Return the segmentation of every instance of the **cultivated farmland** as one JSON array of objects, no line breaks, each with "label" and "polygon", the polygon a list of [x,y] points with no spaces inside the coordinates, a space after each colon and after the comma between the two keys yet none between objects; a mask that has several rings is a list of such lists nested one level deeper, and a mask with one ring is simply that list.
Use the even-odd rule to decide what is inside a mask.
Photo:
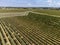
[{"label": "cultivated farmland", "polygon": [[0,45],[60,45],[60,17],[46,15],[38,14],[31,12],[29,12],[27,16],[16,16],[12,17],[2,18],[0,20]]}]

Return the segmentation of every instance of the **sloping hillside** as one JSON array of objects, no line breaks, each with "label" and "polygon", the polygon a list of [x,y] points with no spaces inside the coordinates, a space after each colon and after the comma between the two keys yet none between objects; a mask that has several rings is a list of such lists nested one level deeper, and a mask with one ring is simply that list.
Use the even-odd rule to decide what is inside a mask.
[{"label": "sloping hillside", "polygon": [[[20,45],[21,44],[21,45],[59,45],[60,44],[60,18],[59,17],[48,16],[48,15],[41,15],[41,14],[36,14],[31,12],[27,16],[16,16],[16,17],[10,17],[10,18],[2,18],[2,19],[0,19],[0,22],[1,24],[0,24],[0,27],[1,27],[1,32],[0,33],[1,33],[1,37],[4,37],[0,39],[2,44],[2,42],[5,42],[5,45],[7,42],[10,42],[8,43],[10,45],[11,44],[11,45]],[[6,37],[10,36],[10,38],[6,39]],[[6,42],[4,41],[5,38],[7,41]],[[5,34],[3,32],[5,31]],[[3,36],[4,34],[5,36]],[[8,33],[7,33],[8,32]],[[6,34],[6,35],[5,34]],[[3,41],[2,41],[3,40]]]}]

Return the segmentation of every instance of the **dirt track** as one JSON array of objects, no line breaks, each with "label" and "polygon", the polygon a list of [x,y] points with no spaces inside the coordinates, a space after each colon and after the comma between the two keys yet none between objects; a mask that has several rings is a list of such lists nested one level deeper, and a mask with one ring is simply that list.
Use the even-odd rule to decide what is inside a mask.
[{"label": "dirt track", "polygon": [[15,13],[0,13],[0,18],[8,17],[19,16],[24,16],[28,13],[24,12],[19,12],[21,13],[17,12]]}]

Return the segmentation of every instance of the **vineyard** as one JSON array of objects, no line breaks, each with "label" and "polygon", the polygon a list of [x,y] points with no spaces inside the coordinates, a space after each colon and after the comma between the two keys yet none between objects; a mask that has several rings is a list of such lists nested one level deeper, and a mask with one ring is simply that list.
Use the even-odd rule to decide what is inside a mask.
[{"label": "vineyard", "polygon": [[31,12],[26,16],[17,16],[13,17],[1,18],[0,21],[0,45],[60,45],[60,18],[58,17],[51,16],[39,14],[36,14]]}]

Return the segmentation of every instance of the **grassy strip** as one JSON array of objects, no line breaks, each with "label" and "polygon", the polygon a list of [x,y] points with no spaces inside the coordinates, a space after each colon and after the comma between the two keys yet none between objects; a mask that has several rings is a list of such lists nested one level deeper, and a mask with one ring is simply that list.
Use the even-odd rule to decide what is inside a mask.
[{"label": "grassy strip", "polygon": [[26,9],[0,9],[0,13],[4,13],[13,12],[23,12],[28,10]]},{"label": "grassy strip", "polygon": [[46,9],[36,9],[32,11],[36,12],[43,13],[54,15],[60,15],[60,10],[52,10],[48,9],[50,10]]}]

